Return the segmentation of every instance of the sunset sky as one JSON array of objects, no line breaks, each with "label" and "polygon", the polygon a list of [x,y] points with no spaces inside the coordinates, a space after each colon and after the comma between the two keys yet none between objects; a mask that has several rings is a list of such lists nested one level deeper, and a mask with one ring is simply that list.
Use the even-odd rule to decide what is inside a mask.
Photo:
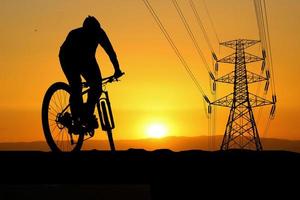
[{"label": "sunset sky", "polygon": [[[121,81],[107,86],[110,96],[116,122],[115,139],[134,139],[150,137],[149,132],[153,126],[163,126],[167,136],[199,136],[208,134],[208,121],[206,117],[202,98],[146,8],[142,0],[29,0],[0,0],[0,84],[2,88],[0,103],[0,142],[29,141],[44,140],[41,123],[41,107],[43,97],[48,87],[54,82],[66,80],[59,64],[58,55],[59,48],[70,30],[80,27],[86,15],[93,15],[98,19],[109,37],[118,56],[121,68],[126,74]],[[300,70],[299,60],[300,44],[300,0],[266,0],[268,7],[268,15],[274,67],[276,89],[278,101],[276,115],[267,134],[264,134],[264,124],[268,116],[270,107],[264,109],[262,118],[258,123],[261,136],[300,140],[300,107],[298,103],[300,84],[299,78]],[[254,7],[252,0],[205,0],[220,40],[224,41],[240,38],[259,39]],[[206,94],[211,98],[208,75],[171,1],[167,0],[148,0],[157,12],[169,33],[196,75]],[[188,1],[177,0],[190,24],[202,51],[204,52],[209,63],[211,63],[210,51],[201,31],[197,25]],[[194,0],[198,11],[207,29],[210,39],[219,58],[226,56],[230,51],[219,47],[204,7],[203,0]],[[113,74],[113,68],[105,52],[99,47],[96,55],[104,77]],[[224,131],[229,109],[225,108],[217,108],[216,134],[221,135]],[[218,87],[218,98],[233,90],[231,85]],[[229,65],[220,65],[220,75],[234,68]],[[260,45],[248,50],[260,56]],[[95,139],[104,138],[104,134],[96,134]],[[253,65],[252,69],[260,69],[260,65]]]}]

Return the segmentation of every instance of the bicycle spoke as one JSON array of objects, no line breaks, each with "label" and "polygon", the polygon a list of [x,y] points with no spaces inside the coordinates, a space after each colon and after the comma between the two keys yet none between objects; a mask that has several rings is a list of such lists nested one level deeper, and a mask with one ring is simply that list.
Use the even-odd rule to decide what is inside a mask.
[{"label": "bicycle spoke", "polygon": [[63,108],[66,104],[65,99],[66,94],[65,91],[62,91],[62,97],[61,95],[62,104]]},{"label": "bicycle spoke", "polygon": [[64,142],[66,150],[67,152],[69,150],[68,145],[69,145],[68,140],[68,138],[66,134],[65,130],[63,130],[63,133],[65,141]]},{"label": "bicycle spoke", "polygon": [[59,109],[61,109],[61,103],[62,105],[60,97],[61,90],[58,90],[57,94],[55,95],[57,96]]},{"label": "bicycle spoke", "polygon": [[49,114],[56,118],[56,116],[53,112],[49,111],[48,110],[48,114]]},{"label": "bicycle spoke", "polygon": [[57,112],[57,110],[53,108],[54,107],[50,105],[48,106],[52,109],[58,114],[60,112]]},{"label": "bicycle spoke", "polygon": [[59,141],[60,134],[58,133],[60,132],[56,132],[55,137],[54,136],[55,140]]},{"label": "bicycle spoke", "polygon": [[61,130],[62,140],[62,148],[64,151],[64,135]]},{"label": "bicycle spoke", "polygon": [[69,149],[67,150],[70,151],[72,149],[73,145],[71,142],[71,136],[67,131],[68,145]]},{"label": "bicycle spoke", "polygon": [[57,125],[56,122],[54,123],[49,123],[50,126],[56,126]]},{"label": "bicycle spoke", "polygon": [[62,98],[61,96],[62,104],[62,111],[64,109],[66,105],[68,105],[66,102],[66,92],[64,91],[62,91]]},{"label": "bicycle spoke", "polygon": [[59,131],[57,133],[56,131],[56,136],[55,137],[58,142],[59,143],[61,135]]},{"label": "bicycle spoke", "polygon": [[[54,101],[53,101],[57,109],[59,109],[59,107],[56,102],[57,101],[55,95],[56,97],[56,94],[54,95],[53,96]],[[59,112],[58,112],[56,113],[61,113]]]},{"label": "bicycle spoke", "polygon": [[64,97],[64,105],[65,105],[69,104],[67,102],[67,94],[65,94]]},{"label": "bicycle spoke", "polygon": [[59,90],[56,95],[58,100],[57,104],[58,102],[58,107],[60,111],[62,110],[61,105],[61,103],[62,105],[60,96],[61,90]]},{"label": "bicycle spoke", "polygon": [[[57,108],[56,100],[55,96],[57,95],[55,94],[54,94],[51,99],[51,102],[53,106],[55,106]],[[54,104],[55,105],[53,105],[53,104]]]},{"label": "bicycle spoke", "polygon": [[62,131],[63,137],[64,144],[63,142],[64,145],[63,145],[66,151],[68,151],[68,140],[65,130]]},{"label": "bicycle spoke", "polygon": [[48,115],[48,120],[51,121],[55,121],[56,117],[56,115],[52,114],[49,116]]},{"label": "bicycle spoke", "polygon": [[59,103],[60,107],[60,110],[63,110],[63,104],[61,95],[62,91],[60,90],[58,93],[58,97],[59,101],[60,105]]},{"label": "bicycle spoke", "polygon": [[54,126],[52,130],[51,128],[51,132],[54,132],[57,127],[58,126]]},{"label": "bicycle spoke", "polygon": [[70,142],[70,146],[72,146],[71,140],[71,136],[72,135],[68,134],[69,142]]},{"label": "bicycle spoke", "polygon": [[61,145],[59,146],[62,146],[62,138],[61,129],[59,132],[59,138],[61,138],[60,143]]},{"label": "bicycle spoke", "polygon": [[49,120],[49,125],[52,126],[54,125],[57,126],[57,122],[54,120]]}]

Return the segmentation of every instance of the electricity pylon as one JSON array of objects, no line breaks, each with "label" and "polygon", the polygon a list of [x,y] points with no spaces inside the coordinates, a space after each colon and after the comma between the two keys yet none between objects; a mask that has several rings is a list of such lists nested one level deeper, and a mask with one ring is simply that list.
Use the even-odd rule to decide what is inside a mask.
[{"label": "electricity pylon", "polygon": [[228,63],[235,64],[234,71],[215,80],[217,82],[225,83],[234,85],[233,93],[231,93],[209,104],[224,107],[230,107],[230,112],[221,146],[221,150],[236,149],[250,149],[260,151],[263,149],[254,117],[253,111],[252,109],[256,107],[275,104],[275,98],[271,101],[253,94],[248,91],[248,84],[264,81],[266,81],[265,92],[268,90],[269,84],[270,74],[268,70],[266,70],[266,77],[257,74],[249,71],[247,71],[246,64],[248,63],[262,61],[263,65],[262,69],[264,69],[265,61],[265,54],[263,51],[263,58],[245,52],[245,49],[258,43],[260,41],[254,40],[239,39],[220,43],[221,45],[234,49],[234,53],[219,60],[217,60],[217,63]]}]

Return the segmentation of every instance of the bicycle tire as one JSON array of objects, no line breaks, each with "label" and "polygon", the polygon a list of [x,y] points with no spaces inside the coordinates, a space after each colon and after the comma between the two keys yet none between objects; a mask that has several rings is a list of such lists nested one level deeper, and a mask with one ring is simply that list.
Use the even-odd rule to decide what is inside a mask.
[{"label": "bicycle tire", "polygon": [[[56,120],[53,124],[48,123],[55,117],[56,119],[57,115],[61,112],[69,105],[70,87],[68,84],[61,82],[57,82],[50,86],[45,94],[42,105],[42,123],[44,134],[46,141],[50,148],[54,152],[73,152],[80,151],[83,143],[84,138],[84,134],[71,135],[75,137],[75,143],[73,144],[70,143],[71,148],[63,149],[64,145],[68,145],[68,138],[70,135],[66,127],[59,127],[59,122],[58,124]],[[59,141],[57,141],[52,132],[58,128],[59,130],[58,137],[62,139],[59,146]],[[51,106],[51,104],[55,99],[55,95],[58,95],[60,92],[64,94],[65,92],[65,96],[61,97],[57,96],[60,101],[56,103]],[[64,135],[67,135],[67,139],[65,143],[64,139]],[[66,104],[64,105],[57,105],[58,104]],[[54,110],[54,106],[56,106]]]}]

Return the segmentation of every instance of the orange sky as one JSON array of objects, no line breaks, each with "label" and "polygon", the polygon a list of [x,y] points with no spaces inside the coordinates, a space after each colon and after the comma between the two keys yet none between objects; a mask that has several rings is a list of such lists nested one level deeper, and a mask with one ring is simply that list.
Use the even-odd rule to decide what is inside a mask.
[{"label": "orange sky", "polygon": [[[115,132],[116,139],[130,139],[147,137],[146,132],[147,126],[152,123],[161,123],[167,125],[169,135],[188,136],[207,135],[207,120],[205,116],[202,98],[189,78],[172,50],[155,23],[141,0],[75,0],[71,1],[49,0],[42,1],[34,0],[19,1],[15,0],[1,0],[0,13],[0,64],[1,68],[0,79],[2,90],[0,101],[0,141],[22,141],[43,140],[41,125],[40,112],[43,95],[52,82],[66,81],[58,62],[58,51],[68,32],[72,29],[80,26],[86,15],[93,15],[98,18],[111,40],[118,56],[121,67],[127,74],[121,81],[108,87],[117,125]],[[300,139],[299,129],[300,125],[299,115],[300,109],[296,99],[300,97],[298,92],[300,84],[297,80],[300,69],[298,60],[300,49],[299,41],[300,31],[300,2],[296,0],[267,0],[269,16],[270,29],[277,96],[278,94],[277,116],[266,136],[293,139]],[[258,39],[258,33],[253,5],[251,0],[209,0],[207,4],[219,36],[222,41],[240,38]],[[190,65],[197,78],[207,94],[211,96],[209,89],[208,75],[191,42],[177,14],[171,1],[150,0],[180,50]],[[192,28],[202,49],[210,64],[209,49],[197,24],[187,1],[178,1]],[[207,27],[209,36],[219,57],[225,56],[229,52],[222,48],[220,52],[201,1],[195,1],[199,12]],[[113,73],[112,67],[102,49],[98,48],[97,56],[103,75],[107,76]],[[217,109],[217,134],[223,134],[229,109]],[[220,87],[220,97],[231,90],[230,86]],[[233,66],[223,65],[220,69],[220,74],[224,73]],[[259,126],[263,137],[264,126]],[[259,46],[252,51],[258,53]],[[266,117],[258,124],[263,125]],[[265,109],[266,116],[270,109]],[[103,135],[94,137],[100,139]]]}]

